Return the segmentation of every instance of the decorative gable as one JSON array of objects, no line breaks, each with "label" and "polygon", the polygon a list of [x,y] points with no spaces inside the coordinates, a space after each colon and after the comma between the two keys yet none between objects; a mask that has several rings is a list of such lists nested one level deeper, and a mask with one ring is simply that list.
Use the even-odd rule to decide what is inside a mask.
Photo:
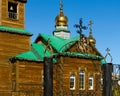
[{"label": "decorative gable", "polygon": [[79,40],[74,43],[76,44],[74,44],[66,51],[70,52],[74,52],[86,54],[92,54],[97,55],[102,57],[102,56],[98,50],[96,49],[94,45],[86,41],[82,43],[81,44],[80,40]]}]

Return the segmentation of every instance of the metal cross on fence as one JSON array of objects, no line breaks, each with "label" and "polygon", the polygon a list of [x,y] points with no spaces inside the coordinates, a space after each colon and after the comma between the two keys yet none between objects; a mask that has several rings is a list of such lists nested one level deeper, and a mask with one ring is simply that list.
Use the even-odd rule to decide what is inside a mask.
[{"label": "metal cross on fence", "polygon": [[[105,60],[107,63],[112,63],[112,59],[113,61],[111,54],[110,53],[110,49],[108,48],[107,47],[106,52],[107,52],[105,58]],[[109,62],[107,60],[108,55],[110,58]]]}]

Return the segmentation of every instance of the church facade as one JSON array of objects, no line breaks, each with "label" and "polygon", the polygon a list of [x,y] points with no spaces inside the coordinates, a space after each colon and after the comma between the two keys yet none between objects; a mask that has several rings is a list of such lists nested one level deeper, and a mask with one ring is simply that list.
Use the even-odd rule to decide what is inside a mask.
[{"label": "church facade", "polygon": [[99,51],[95,48],[96,40],[93,38],[92,33],[92,29],[90,25],[90,33],[89,37],[85,36],[86,35],[81,34],[77,36],[70,38],[70,31],[68,28],[68,20],[63,11],[62,2],[61,0],[60,7],[60,11],[58,15],[56,16],[55,21],[55,30],[53,31],[53,35],[41,34],[39,34],[35,41],[31,45],[30,38],[33,34],[26,30],[25,31],[24,24],[24,17],[25,17],[24,13],[26,0],[0,0],[0,36],[0,92],[0,96],[3,95],[8,96],[12,93],[12,96],[43,96],[44,88],[44,67],[43,69],[44,63],[44,57],[47,57],[54,56],[53,61],[53,92],[54,96],[73,96],[80,95],[85,96],[85,94],[90,94],[88,95],[93,96],[93,94],[97,94],[94,96],[101,96],[102,92],[101,81],[102,74],[101,69],[101,62],[103,58]]}]

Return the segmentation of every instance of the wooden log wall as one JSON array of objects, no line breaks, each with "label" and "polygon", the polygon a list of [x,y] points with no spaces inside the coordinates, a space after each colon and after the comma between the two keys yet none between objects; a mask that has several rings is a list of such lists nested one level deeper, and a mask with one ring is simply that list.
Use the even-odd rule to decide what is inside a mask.
[{"label": "wooden log wall", "polygon": [[[64,72],[63,77],[64,78],[63,81],[64,81],[63,84],[63,88],[64,88],[63,90],[67,93],[69,93],[71,91],[70,88],[70,76],[73,72],[75,74],[76,78],[75,90],[72,90],[77,94],[81,91],[81,92],[97,92],[95,93],[99,95],[96,96],[101,96],[101,72],[100,61],[98,60],[86,59],[80,58],[74,57],[76,58],[71,57],[73,58],[69,57],[64,57],[64,61],[63,59],[64,65],[64,69],[62,70],[64,70],[63,74]],[[79,89],[79,73],[80,69],[84,69],[85,71],[85,90],[82,90],[82,91]],[[93,90],[89,90],[88,85],[88,77],[89,75],[93,75],[94,81],[94,86]]]},{"label": "wooden log wall", "polygon": [[[16,87],[15,91],[19,92],[19,96],[23,96],[25,94],[29,95],[34,94],[33,96],[41,96],[42,93],[43,95],[43,63],[37,62],[28,61],[20,60],[21,61],[17,61],[12,64],[12,67],[16,67],[12,69],[16,69],[15,72],[16,76],[15,74],[16,81],[15,79],[16,83],[16,85],[15,89]],[[14,77],[15,76],[12,76],[12,80]],[[13,71],[14,73],[14,70]]]},{"label": "wooden log wall", "polygon": [[0,32],[0,83],[1,87],[0,85],[0,90],[10,90],[12,89],[11,78],[11,65],[9,61],[9,59],[11,56],[15,56],[16,55],[30,50],[30,37],[28,36],[17,34],[13,34],[5,32]]},{"label": "wooden log wall", "polygon": [[[58,64],[54,64],[53,76],[54,80],[53,79],[54,96],[61,96],[61,91],[63,95],[65,92],[70,94],[72,93],[70,92],[74,92],[74,94],[79,94],[79,92],[85,93],[87,92],[94,93],[98,94],[95,96],[101,96],[101,91],[102,93],[101,86],[101,69],[99,60],[94,60],[94,61],[90,59],[77,58],[65,57],[60,57],[59,61],[60,60],[63,60],[58,62],[60,63],[62,62],[63,71],[62,74],[59,74],[60,71],[61,73],[61,66]],[[35,96],[39,96],[41,94],[37,94],[39,93],[43,94],[42,80],[43,70],[43,62],[32,62],[21,60],[20,60],[15,63],[16,65],[16,78],[17,86],[16,84],[17,91],[21,92],[23,95],[26,90],[33,92],[34,92]],[[85,71],[85,90],[79,90],[79,73],[80,69],[84,69]],[[75,90],[70,90],[70,74],[73,73],[74,73],[76,77],[76,85]],[[89,90],[88,85],[88,77],[89,75],[93,75],[94,79],[94,88],[93,90]],[[95,63],[98,66],[96,67],[95,68]],[[61,89],[62,87],[63,89],[63,90]],[[12,66],[14,65],[13,63]],[[62,82],[61,81],[59,80],[62,80]],[[58,85],[61,84],[63,85]],[[31,92],[30,94],[32,94]],[[73,95],[69,95],[71,96]],[[59,75],[61,76],[58,76]],[[62,76],[64,77],[61,77]]]}]

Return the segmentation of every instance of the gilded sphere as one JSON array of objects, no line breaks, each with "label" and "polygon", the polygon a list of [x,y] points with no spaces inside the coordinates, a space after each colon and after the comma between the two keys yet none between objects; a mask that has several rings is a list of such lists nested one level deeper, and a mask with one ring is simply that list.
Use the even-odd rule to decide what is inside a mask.
[{"label": "gilded sphere", "polygon": [[57,16],[56,16],[55,20],[56,26],[67,26],[68,24],[68,18],[62,13],[64,12],[59,12],[61,13]]},{"label": "gilded sphere", "polygon": [[93,44],[96,44],[96,41],[93,37],[89,37],[89,42]]}]

